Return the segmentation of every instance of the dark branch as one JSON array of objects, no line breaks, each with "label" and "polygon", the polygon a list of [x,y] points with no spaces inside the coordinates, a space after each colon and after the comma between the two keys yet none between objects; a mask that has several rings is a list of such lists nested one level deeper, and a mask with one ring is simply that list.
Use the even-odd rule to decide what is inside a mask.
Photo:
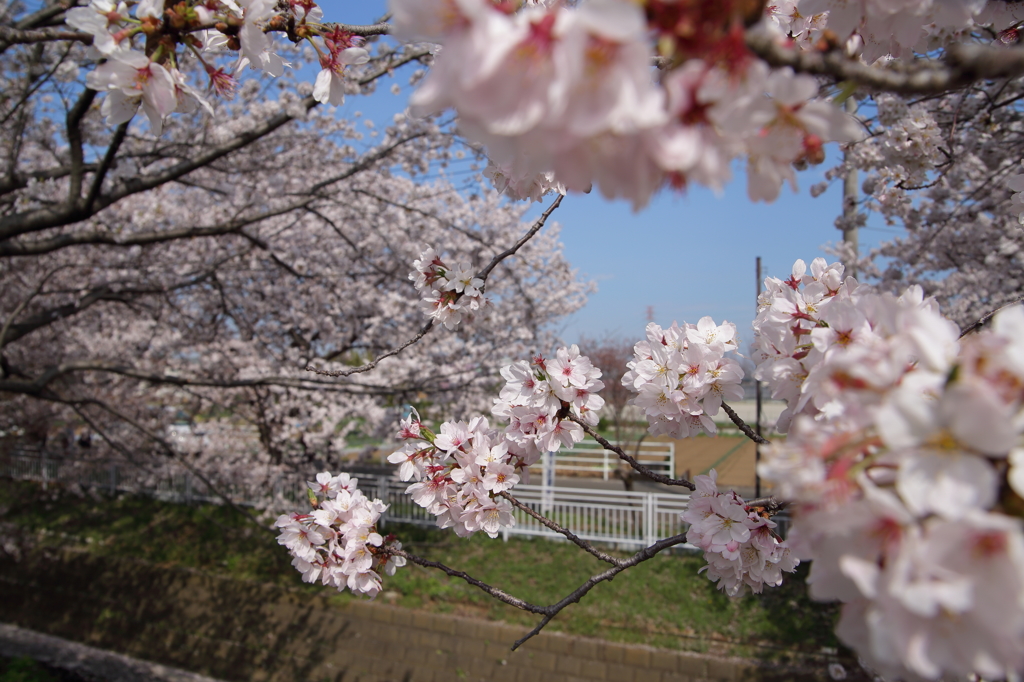
[{"label": "dark branch", "polygon": [[[429,320],[416,335],[398,347],[384,353],[369,363],[361,366],[345,370],[337,371],[324,370],[310,366],[305,369],[320,375],[334,377],[344,377],[359,373],[371,371],[384,359],[397,355],[420,340],[434,328],[433,320]],[[487,266],[477,274],[477,277],[485,281],[494,268],[503,260],[514,254],[542,228],[550,215],[560,204],[563,196],[559,195],[556,199],[535,222],[533,226],[510,248],[495,256]]]},{"label": "dark branch", "polygon": [[307,367],[306,371],[312,372],[322,376],[339,377],[344,377],[359,373],[368,372],[375,368],[384,359],[397,355],[412,345],[416,343],[429,333],[433,327],[433,320],[430,320],[423,326],[417,334],[400,346],[384,353],[371,362],[361,366],[341,371],[331,371],[319,369],[311,366]]},{"label": "dark branch", "polygon": [[773,496],[769,496],[743,502],[747,508],[762,508],[770,515],[776,514],[782,511],[788,506],[788,502],[779,499]]},{"label": "dark branch", "polygon": [[100,361],[83,361],[67,363],[50,367],[37,378],[30,381],[0,380],[0,392],[17,393],[45,398],[49,393],[48,386],[58,378],[74,373],[95,372],[114,374],[159,385],[188,386],[226,389],[277,386],[297,389],[346,393],[361,395],[390,395],[410,388],[406,387],[393,388],[362,384],[340,384],[333,382],[283,376],[271,376],[249,379],[222,379],[184,376],[151,372]]},{"label": "dark branch", "polygon": [[759,57],[774,67],[790,67],[798,72],[832,77],[839,81],[851,81],[872,89],[905,94],[934,94],[962,88],[978,81],[1005,78],[1015,78],[1024,74],[1024,48],[1003,46],[956,44],[949,47],[941,60],[924,60],[908,64],[899,62],[883,67],[870,66],[844,55],[841,50],[819,51],[781,46],[774,37],[760,30],[749,30],[746,35],[747,46]]},{"label": "dark branch", "polygon": [[580,425],[585,432],[608,450],[615,453],[637,471],[651,480],[667,485],[684,487],[690,490],[695,490],[695,484],[685,479],[674,479],[657,473],[640,463],[633,457],[608,441],[587,424],[573,415],[569,413],[566,418]]},{"label": "dark branch", "polygon": [[69,41],[80,42],[86,45],[91,45],[94,39],[92,34],[84,33],[62,26],[37,29],[20,29],[0,25],[0,52],[11,45],[63,41]]},{"label": "dark branch", "polygon": [[546,606],[541,606],[522,600],[465,573],[451,568],[438,562],[422,558],[403,550],[389,550],[393,553],[421,566],[440,570],[450,576],[462,579],[500,601],[525,611],[543,615],[541,622],[528,633],[513,644],[513,651],[538,633],[562,610],[571,604],[579,602],[589,591],[602,582],[610,580],[626,569],[631,568],[655,556],[663,550],[685,542],[685,535],[677,535],[659,541],[625,559],[615,559],[615,565],[603,572],[593,576],[557,603]]},{"label": "dark branch", "polygon": [[612,579],[623,571],[650,559],[665,549],[686,542],[685,535],[681,534],[659,541],[635,554],[631,557],[622,561],[617,565],[597,575],[593,576],[571,593],[556,604],[548,607],[545,616],[539,624],[525,636],[514,643],[512,649],[514,650],[540,632],[553,617],[568,605],[579,602],[591,589],[602,582]]},{"label": "dark branch", "polygon": [[1024,297],[1022,297],[1004,305],[999,308],[988,313],[972,324],[964,328],[961,332],[958,338],[961,339],[970,334],[978,331],[984,327],[995,315],[1004,310],[1024,302]]},{"label": "dark branch", "polygon": [[583,540],[567,529],[561,526],[552,520],[540,514],[530,507],[524,504],[506,491],[498,494],[519,509],[539,522],[546,527],[562,535],[582,549],[602,561],[616,565],[621,561],[599,550],[589,543]]},{"label": "dark branch", "polygon": [[560,204],[564,197],[563,195],[559,195],[538,219],[526,234],[521,238],[510,248],[496,255],[487,266],[478,273],[477,277],[485,281],[489,275],[498,264],[505,259],[513,255],[543,227],[546,221],[551,214]]},{"label": "dark branch", "polygon": [[732,422],[738,427],[741,432],[756,443],[761,444],[770,444],[770,441],[757,434],[754,430],[741,419],[738,415],[727,403],[723,402],[722,407],[726,412]]},{"label": "dark branch", "polygon": [[452,577],[460,578],[471,585],[480,589],[491,596],[505,603],[525,611],[541,614],[545,614],[550,607],[538,606],[513,596],[501,590],[479,580],[462,571],[458,571],[438,562],[422,558],[403,550],[390,549],[389,552],[401,556],[418,565],[439,570]]}]

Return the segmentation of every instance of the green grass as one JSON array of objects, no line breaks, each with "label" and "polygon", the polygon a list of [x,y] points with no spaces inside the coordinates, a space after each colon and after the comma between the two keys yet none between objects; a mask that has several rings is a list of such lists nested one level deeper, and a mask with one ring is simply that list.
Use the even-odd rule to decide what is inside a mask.
[{"label": "green grass", "polygon": [[[549,625],[550,629],[619,641],[781,660],[839,647],[832,632],[838,607],[811,602],[805,593],[805,566],[780,588],[767,588],[764,595],[729,599],[697,571],[704,564],[698,555],[662,554],[596,587],[578,604],[569,606]],[[153,562],[314,590],[328,589],[302,584],[286,552],[272,537],[225,507],[172,505],[141,497],[123,496],[113,499],[41,493],[36,485],[0,481],[0,505],[5,522],[16,525],[38,545],[83,548],[96,555],[137,557]],[[547,604],[558,600],[594,574],[608,567],[568,543],[514,538],[507,543],[480,535],[461,540],[450,532],[391,524],[384,531],[396,534],[410,552],[447,564],[534,603]],[[474,616],[532,626],[537,618],[492,599],[474,587],[435,571],[410,565],[385,581],[381,601],[405,607]],[[356,598],[345,592],[332,599],[343,603]]]},{"label": "green grass", "polygon": [[21,657],[12,659],[0,659],[0,682],[60,682],[59,679],[38,662],[28,657]]}]

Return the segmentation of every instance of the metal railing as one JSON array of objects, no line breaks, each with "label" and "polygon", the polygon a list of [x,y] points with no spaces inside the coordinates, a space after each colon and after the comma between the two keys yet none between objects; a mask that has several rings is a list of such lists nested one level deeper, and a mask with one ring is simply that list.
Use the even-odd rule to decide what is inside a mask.
[{"label": "metal railing", "polygon": [[[690,495],[673,492],[630,492],[589,488],[518,485],[513,492],[518,500],[584,539],[625,548],[641,548],[686,531],[680,516],[687,506]],[[51,483],[73,484],[100,489],[110,493],[125,492],[149,495],[165,501],[191,503],[205,502],[220,503],[222,498],[185,470],[175,471],[165,464],[156,472],[122,462],[47,458],[39,455],[3,454],[0,458],[0,476]],[[280,511],[307,509],[306,481],[313,476],[280,476],[257,489],[244,485],[227,483],[217,489],[236,504]],[[389,505],[380,524],[405,523],[433,526],[436,518],[412,501],[405,491],[409,484],[386,476],[368,476],[356,474],[360,480],[360,487],[368,497],[377,497]],[[559,535],[520,510],[515,510],[515,525],[502,531],[505,539],[512,535],[535,536],[562,539]],[[788,519],[782,514],[775,519],[784,538],[788,528]]]}]

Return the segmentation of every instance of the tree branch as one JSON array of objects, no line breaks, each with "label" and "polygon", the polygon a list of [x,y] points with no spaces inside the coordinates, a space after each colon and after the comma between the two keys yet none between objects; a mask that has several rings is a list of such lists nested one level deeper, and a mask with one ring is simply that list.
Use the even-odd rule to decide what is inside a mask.
[{"label": "tree branch", "polygon": [[586,582],[556,604],[549,607],[544,619],[532,630],[525,636],[514,643],[512,649],[513,651],[541,631],[546,624],[558,613],[570,604],[579,602],[593,587],[602,582],[610,580],[623,571],[650,559],[665,549],[683,543],[687,540],[684,533],[657,542],[622,561],[617,565],[597,575],[593,576]]},{"label": "tree branch", "polygon": [[433,320],[429,320],[420,330],[417,334],[400,346],[382,354],[372,361],[364,365],[347,370],[337,371],[331,371],[316,368],[312,366],[308,366],[305,370],[322,376],[337,377],[343,377],[350,376],[354,374],[368,372],[375,368],[382,360],[397,355],[420,340],[434,328]]},{"label": "tree branch", "polygon": [[[262,124],[240,134],[231,140],[215,147],[191,159],[184,160],[158,173],[140,178],[131,178],[107,195],[97,197],[93,204],[92,213],[96,212],[126,197],[155,188],[215,162],[221,158],[266,136],[294,119],[290,113],[279,113]],[[19,235],[59,226],[87,218],[91,213],[86,211],[76,192],[69,192],[69,202],[59,210],[48,208],[31,210],[0,218],[0,240],[6,240]],[[74,191],[76,175],[80,186],[81,159],[76,157],[76,147],[80,151],[81,143],[70,140],[72,153],[72,187]],[[86,90],[76,107],[68,116],[68,134],[80,136],[76,122],[72,125],[73,114],[77,113],[87,94],[91,93],[89,104],[97,92]],[[318,104],[312,97],[307,97],[301,104],[307,111]],[[82,108],[81,116],[86,112]]]},{"label": "tree branch", "polygon": [[562,535],[582,549],[602,561],[617,566],[621,561],[603,552],[552,520],[542,515],[510,494],[505,490],[498,495],[507,500],[516,507],[539,522],[546,527]]},{"label": "tree branch", "polygon": [[773,496],[767,496],[743,502],[747,508],[757,507],[762,508],[770,515],[776,514],[782,511],[787,507],[789,503]]},{"label": "tree branch", "polygon": [[565,195],[558,195],[552,203],[542,214],[528,231],[510,248],[496,255],[487,266],[478,273],[477,277],[485,281],[493,269],[502,261],[506,258],[513,255],[543,227],[546,221],[551,214],[561,203]]},{"label": "tree branch", "polygon": [[986,314],[976,321],[962,330],[958,339],[962,339],[969,334],[976,332],[983,328],[995,315],[1004,310],[1024,302],[1024,297],[1020,297],[1015,300],[1000,307]]},{"label": "tree branch", "polygon": [[80,196],[84,173],[84,160],[82,132],[80,126],[84,117],[98,93],[94,90],[86,88],[66,116],[66,132],[71,160],[70,185],[66,202],[67,209],[75,209]]},{"label": "tree branch", "polygon": [[759,29],[750,29],[746,34],[746,45],[759,57],[774,67],[791,67],[797,72],[834,77],[838,81],[851,81],[872,89],[905,94],[934,94],[962,88],[977,81],[1004,78],[1015,78],[1024,74],[1024,48],[989,45],[954,44],[948,47],[941,60],[922,60],[908,64],[898,62],[886,67],[870,66],[843,54],[841,50],[821,51],[781,46],[774,37]]},{"label": "tree branch", "polygon": [[36,29],[21,29],[0,25],[0,53],[11,45],[63,41],[69,41],[80,42],[86,45],[92,45],[94,38],[92,34],[76,31],[63,26],[51,27]]},{"label": "tree branch", "polygon": [[465,572],[450,568],[442,563],[422,558],[403,550],[392,550],[387,551],[396,555],[401,556],[418,565],[428,568],[433,568],[441,571],[452,577],[460,578],[471,585],[480,589],[486,593],[502,602],[528,612],[543,614],[550,608],[536,605],[511,595],[482,581],[471,576]]},{"label": "tree branch", "polygon": [[45,396],[48,385],[58,378],[69,374],[85,372],[98,372],[114,374],[159,385],[188,386],[226,389],[276,386],[301,390],[337,392],[358,395],[391,395],[412,389],[408,386],[392,388],[384,386],[363,384],[346,384],[293,377],[274,376],[251,379],[210,379],[149,372],[99,361],[68,362],[51,367],[33,381],[0,381],[0,392],[18,393],[36,396]]},{"label": "tree branch", "polygon": [[566,418],[580,425],[586,433],[592,437],[606,449],[615,453],[637,471],[653,481],[668,485],[684,487],[690,490],[695,490],[696,486],[691,481],[684,479],[675,479],[656,473],[647,467],[641,464],[633,457],[608,441],[587,424],[570,413]]},{"label": "tree branch", "polygon": [[[320,375],[334,377],[345,377],[353,374],[371,371],[384,359],[397,355],[420,340],[435,327],[431,318],[420,330],[416,335],[397,348],[388,351],[367,364],[346,370],[337,371],[323,370],[309,365],[306,370]],[[560,204],[563,196],[559,195],[549,208],[541,215],[530,229],[511,247],[493,258],[487,266],[476,275],[486,283],[486,279],[496,266],[504,259],[514,254],[541,229],[550,215]]]},{"label": "tree branch", "polygon": [[92,213],[97,198],[100,194],[102,186],[108,172],[112,166],[116,155],[126,137],[130,121],[118,126],[105,154],[93,177],[92,183],[85,201],[85,211]]},{"label": "tree branch", "polygon": [[741,432],[756,443],[764,445],[771,442],[756,433],[750,426],[746,424],[730,406],[723,401],[722,406],[732,422],[738,427]]},{"label": "tree branch", "polygon": [[542,620],[528,633],[513,644],[513,651],[540,632],[559,612],[571,604],[579,602],[589,591],[602,582],[609,581],[623,571],[650,559],[665,549],[686,542],[685,535],[681,534],[661,540],[625,559],[615,560],[615,565],[601,573],[593,576],[557,603],[546,606],[541,606],[524,601],[465,573],[451,568],[441,563],[419,557],[404,550],[389,550],[393,553],[421,566],[440,570],[450,576],[459,578],[499,600],[522,610],[543,615]]}]

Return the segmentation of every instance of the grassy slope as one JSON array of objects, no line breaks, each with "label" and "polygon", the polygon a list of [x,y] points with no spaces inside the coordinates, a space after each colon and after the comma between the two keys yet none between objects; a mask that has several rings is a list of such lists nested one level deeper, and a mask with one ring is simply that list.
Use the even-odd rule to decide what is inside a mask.
[{"label": "grassy slope", "polygon": [[[697,571],[703,563],[698,556],[661,555],[595,588],[581,603],[569,607],[548,627],[568,632],[620,641],[782,660],[798,652],[814,653],[837,646],[832,631],[837,608],[808,601],[801,574],[777,589],[767,589],[765,595],[728,599]],[[287,556],[270,535],[237,517],[230,509],[216,506],[180,506],[126,495],[113,500],[41,492],[37,486],[0,480],[0,509],[5,524],[12,524],[36,544],[85,547],[97,555],[132,556],[163,564],[184,566],[245,578],[317,590],[326,588],[302,585]],[[391,525],[386,530],[396,534],[410,551],[460,569],[534,603],[553,603],[605,566],[571,545],[543,540],[512,539],[507,543],[481,535],[465,540],[437,530]],[[383,601],[401,606],[495,619],[532,626],[536,618],[500,603],[462,582],[419,567],[407,567],[385,581]],[[354,598],[345,592],[335,598],[343,602]]]}]

